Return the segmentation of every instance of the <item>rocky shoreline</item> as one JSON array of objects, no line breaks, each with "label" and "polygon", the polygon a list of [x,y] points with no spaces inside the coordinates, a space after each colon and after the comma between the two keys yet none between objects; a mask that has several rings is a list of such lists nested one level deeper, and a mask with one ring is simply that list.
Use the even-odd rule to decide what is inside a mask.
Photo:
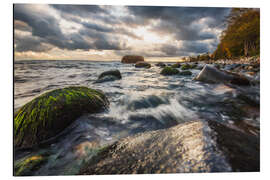
[{"label": "rocky shoreline", "polygon": [[[241,120],[242,116],[253,116],[253,111],[259,112],[260,102],[260,94],[250,93],[244,89],[255,86],[259,88],[260,80],[260,58],[246,58],[238,61],[228,60],[176,63],[170,66],[164,63],[155,64],[161,76],[190,76],[197,72],[192,70],[199,70],[199,73],[194,76],[193,81],[209,84],[224,84],[224,87],[233,89],[236,95],[234,99],[225,100],[221,103],[228,114],[237,114],[235,121],[236,127],[203,117],[193,121],[176,125],[167,129],[145,132],[123,138],[112,144],[94,149],[96,155],[82,165],[78,174],[110,174],[173,173],[196,172],[247,172],[260,171],[260,130]],[[36,148],[46,141],[46,146],[54,143],[52,139],[64,130],[77,118],[86,113],[97,113],[102,112],[109,108],[109,100],[103,92],[85,87],[68,87],[48,92],[34,99],[19,109],[14,118],[15,126],[15,151],[21,148]],[[47,155],[38,154],[35,156],[29,157],[16,163],[15,174],[19,176],[30,175],[43,164],[47,162]],[[124,76],[117,68],[101,73],[93,84],[100,83],[106,83],[110,81],[120,81]],[[136,63],[135,68],[141,68],[142,72],[152,68],[149,62],[137,61],[139,56],[128,56],[126,59],[133,61],[124,63]]]}]

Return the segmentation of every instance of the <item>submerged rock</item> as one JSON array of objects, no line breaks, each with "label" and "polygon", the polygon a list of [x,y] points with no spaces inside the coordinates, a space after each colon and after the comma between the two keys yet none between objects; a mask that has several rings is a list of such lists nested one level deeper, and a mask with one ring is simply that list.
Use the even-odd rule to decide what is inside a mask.
[{"label": "submerged rock", "polygon": [[66,88],[53,90],[42,95],[34,99],[28,103],[23,106],[15,115],[14,120],[14,135],[15,139],[14,142],[15,146],[20,148],[29,147],[33,146],[38,145],[44,141],[56,136],[73,122],[77,118],[85,113],[96,113],[101,111],[107,108],[109,103],[106,97],[102,92],[92,89],[85,87],[68,87]]},{"label": "submerged rock", "polygon": [[107,71],[100,74],[97,81],[93,82],[96,83],[100,83],[110,81],[118,80],[122,78],[121,75],[120,71],[118,70],[109,70],[111,71]]},{"label": "submerged rock", "polygon": [[192,75],[192,72],[187,70],[185,71],[183,71],[179,72],[179,75]]},{"label": "submerged rock", "polygon": [[156,64],[156,66],[161,67],[165,67],[167,65],[162,62],[160,62]]},{"label": "submerged rock", "polygon": [[18,161],[15,165],[15,176],[28,176],[33,175],[33,171],[34,172],[39,169],[40,169],[42,165],[48,161],[48,157],[41,155],[36,155],[24,159],[19,162]]},{"label": "submerged rock", "polygon": [[123,63],[135,63],[140,61],[144,61],[144,57],[143,56],[131,55],[127,55],[123,57],[121,61]]},{"label": "submerged rock", "polygon": [[138,61],[140,62],[136,62],[135,67],[138,68],[150,68],[151,66],[152,65],[144,61]]},{"label": "submerged rock", "polygon": [[173,173],[196,172],[220,172],[243,171],[259,171],[260,166],[259,149],[259,141],[258,137],[248,135],[216,122],[211,121],[207,122],[198,121],[193,121],[172,127],[172,128],[142,133],[122,139],[115,143],[107,147],[88,162],[81,169],[79,174],[125,174]]},{"label": "submerged rock", "polygon": [[164,67],[161,72],[162,75],[174,75],[179,73],[179,70],[178,70],[174,68],[170,67],[166,66],[168,67]]},{"label": "submerged rock", "polygon": [[228,82],[233,84],[242,85],[250,85],[250,82],[246,77],[239,75],[238,74],[219,70],[214,67],[207,65],[205,65],[203,69],[201,71],[194,79],[195,80],[201,81],[209,83],[221,83]]}]

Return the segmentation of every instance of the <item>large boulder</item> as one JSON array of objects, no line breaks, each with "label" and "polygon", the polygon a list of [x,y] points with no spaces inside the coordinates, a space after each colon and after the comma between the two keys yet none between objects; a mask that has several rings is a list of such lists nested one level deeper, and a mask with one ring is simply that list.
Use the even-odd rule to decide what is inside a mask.
[{"label": "large boulder", "polygon": [[131,55],[127,55],[123,57],[121,61],[123,63],[135,63],[140,61],[144,61],[144,57],[143,56]]},{"label": "large boulder", "polygon": [[14,143],[16,147],[21,148],[32,147],[38,145],[47,140],[56,136],[73,122],[77,118],[85,113],[96,113],[106,109],[108,107],[109,103],[106,97],[102,92],[92,89],[85,87],[68,87],[66,88],[53,90],[42,95],[34,99],[19,109],[14,118],[14,139],[15,137]]},{"label": "large boulder", "polygon": [[119,70],[109,70],[111,71],[106,71],[100,74],[98,78],[99,79],[94,82],[95,83],[100,83],[110,81],[118,80],[122,78],[121,74]]},{"label": "large boulder", "polygon": [[150,68],[151,66],[152,65],[144,61],[138,61],[140,62],[136,62],[135,67],[138,68]]},{"label": "large boulder", "polygon": [[163,68],[161,72],[162,75],[175,75],[179,73],[179,69],[178,71],[177,69],[167,66]]},{"label": "large boulder", "polygon": [[203,69],[201,71],[194,79],[195,80],[201,81],[209,83],[230,83],[240,85],[250,85],[250,81],[245,77],[231,72],[219,70],[217,68],[207,65],[205,65]]},{"label": "large boulder", "polygon": [[79,174],[83,174],[87,175],[94,174],[138,174],[167,173],[208,172],[226,172],[249,171],[259,171],[260,167],[260,151],[259,138],[228,127],[220,123],[212,121],[207,122],[203,121],[195,121],[181,124],[168,129],[147,132],[124,138],[113,144],[105,148],[89,161],[82,167]]}]

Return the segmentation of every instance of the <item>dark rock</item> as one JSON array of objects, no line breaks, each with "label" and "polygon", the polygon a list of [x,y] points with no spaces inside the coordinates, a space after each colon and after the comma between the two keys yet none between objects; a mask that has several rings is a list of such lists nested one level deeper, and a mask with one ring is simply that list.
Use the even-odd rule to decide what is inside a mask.
[{"label": "dark rock", "polygon": [[179,75],[192,75],[192,72],[187,70],[185,71],[181,71],[180,70]]},{"label": "dark rock", "polygon": [[101,83],[111,81],[119,80],[120,79],[115,76],[111,75],[106,75],[108,76],[102,76],[104,77],[100,78],[93,83]]},{"label": "dark rock", "polygon": [[26,148],[41,144],[42,142],[47,140],[57,135],[71,124],[77,118],[85,113],[96,113],[105,110],[108,106],[109,103],[105,95],[100,91],[99,91],[85,87],[68,87],[61,89],[57,89],[46,93],[34,99],[25,105],[15,114],[14,121],[14,143],[16,148]]},{"label": "dark rock", "polygon": [[121,61],[123,63],[135,63],[140,61],[144,61],[144,57],[143,56],[131,55],[127,55],[123,57]]},{"label": "dark rock", "polygon": [[164,67],[161,72],[162,75],[174,75],[179,73],[179,70],[178,70],[174,68],[170,67],[166,66],[168,67]]},{"label": "dark rock", "polygon": [[165,67],[167,65],[162,62],[160,62],[156,64],[156,66],[161,67]]},{"label": "dark rock", "polygon": [[138,61],[140,62],[136,62],[135,67],[138,68],[150,68],[151,66],[152,65],[144,61]]},{"label": "dark rock", "polygon": [[111,75],[117,77],[119,79],[123,78],[121,76],[121,74],[119,70],[109,70],[111,71],[107,71],[100,74],[98,78],[99,79],[103,78],[104,76]]},{"label": "dark rock", "polygon": [[171,128],[160,130],[142,133],[122,139],[115,143],[105,148],[81,168],[79,174],[89,175],[92,174],[134,174],[170,173],[199,172],[217,172],[260,171],[260,151],[259,138],[230,128],[217,122],[211,121],[208,122],[196,121],[191,122],[180,124]]}]

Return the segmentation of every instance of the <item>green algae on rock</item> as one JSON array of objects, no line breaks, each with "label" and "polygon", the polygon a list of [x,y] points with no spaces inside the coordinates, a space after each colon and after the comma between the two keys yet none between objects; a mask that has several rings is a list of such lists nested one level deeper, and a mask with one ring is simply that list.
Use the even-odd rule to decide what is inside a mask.
[{"label": "green algae on rock", "polygon": [[170,67],[175,68],[180,68],[181,66],[181,64],[179,63],[175,63],[177,64],[174,64]]},{"label": "green algae on rock", "polygon": [[164,67],[161,72],[162,75],[174,75],[179,73],[179,70],[178,70],[174,68],[170,67],[166,66],[168,67]]},{"label": "green algae on rock", "polygon": [[85,87],[69,87],[65,88],[53,90],[42,95],[34,99],[28,103],[23,106],[15,115],[14,120],[14,127],[15,147],[23,148],[30,147],[37,145],[44,141],[57,135],[68,126],[77,118],[85,113],[96,113],[106,109],[108,106],[109,102],[104,94],[100,91],[92,89]]},{"label": "green algae on rock", "polygon": [[46,163],[48,160],[48,158],[44,156],[40,155],[36,155],[34,156],[30,156],[32,157],[25,158],[17,163],[15,163],[15,173],[14,171],[15,176],[29,176],[33,175],[33,171],[34,172],[40,168],[42,164]]},{"label": "green algae on rock", "polygon": [[144,61],[138,61],[137,63],[136,61],[135,67],[138,68],[150,68],[151,66],[152,65]]}]

